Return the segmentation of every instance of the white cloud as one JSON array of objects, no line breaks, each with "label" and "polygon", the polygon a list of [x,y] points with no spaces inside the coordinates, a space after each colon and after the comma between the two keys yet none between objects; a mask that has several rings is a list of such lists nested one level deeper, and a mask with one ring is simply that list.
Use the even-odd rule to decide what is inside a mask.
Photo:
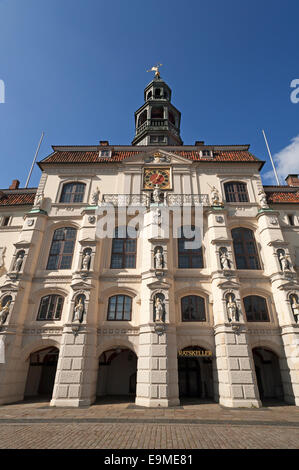
[{"label": "white cloud", "polygon": [[[299,174],[299,135],[298,135],[292,139],[290,144],[274,155],[273,157],[278,175],[280,180],[281,184],[285,184],[285,178],[290,174]],[[273,172],[269,171],[264,175],[266,178],[273,179]]]}]

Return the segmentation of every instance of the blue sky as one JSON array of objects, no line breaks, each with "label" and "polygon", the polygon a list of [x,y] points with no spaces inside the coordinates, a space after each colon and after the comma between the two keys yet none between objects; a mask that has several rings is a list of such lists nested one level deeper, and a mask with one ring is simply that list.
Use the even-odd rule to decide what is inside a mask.
[{"label": "blue sky", "polygon": [[[299,79],[299,4],[298,0],[146,0],[0,0],[0,79],[5,83],[5,103],[0,104],[0,153],[1,161],[0,188],[6,188],[15,177],[24,185],[42,130],[46,133],[39,155],[39,161],[51,152],[51,145],[95,145],[101,140],[108,140],[113,144],[130,144],[134,136],[134,112],[143,102],[143,89],[153,76],[145,71],[157,62],[162,62],[161,75],[173,90],[172,101],[182,114],[181,135],[185,144],[192,144],[198,139],[210,144],[251,144],[251,151],[259,158],[268,160],[261,129],[265,128],[273,155],[277,161],[281,175],[299,172],[299,104],[293,104],[290,99],[292,79]],[[274,182],[269,161],[263,170],[264,184]],[[36,166],[29,186],[37,186],[41,172]]]}]

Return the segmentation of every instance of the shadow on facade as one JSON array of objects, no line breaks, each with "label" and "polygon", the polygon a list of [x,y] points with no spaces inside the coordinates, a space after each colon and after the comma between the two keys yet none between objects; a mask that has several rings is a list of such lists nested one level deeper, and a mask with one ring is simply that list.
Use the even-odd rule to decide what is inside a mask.
[{"label": "shadow on facade", "polygon": [[99,359],[99,367],[96,392],[97,400],[106,403],[110,403],[134,401],[136,396],[137,361],[137,356],[132,350],[121,347],[109,350],[102,353]]},{"label": "shadow on facade", "polygon": [[40,350],[31,354],[29,360],[30,361],[24,395],[24,400],[29,401],[50,400],[52,397],[56,373],[59,353],[58,349],[54,347],[48,347],[48,348]]},{"label": "shadow on facade", "polygon": [[[215,390],[213,372],[213,362],[211,357],[203,357],[183,356],[178,355],[178,369],[179,391],[179,395],[181,403],[184,404],[215,402]],[[181,350],[188,352],[195,351],[204,354],[207,349],[197,346],[190,346]]]},{"label": "shadow on facade", "polygon": [[260,399],[263,405],[268,405],[284,403],[284,394],[278,356],[270,350],[262,347],[253,348],[253,357],[258,388]]}]

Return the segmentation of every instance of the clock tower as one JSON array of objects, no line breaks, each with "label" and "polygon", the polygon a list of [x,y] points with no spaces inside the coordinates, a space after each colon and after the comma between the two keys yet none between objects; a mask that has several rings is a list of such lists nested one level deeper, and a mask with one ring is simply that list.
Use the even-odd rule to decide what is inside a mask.
[{"label": "clock tower", "polygon": [[180,135],[180,125],[181,113],[171,104],[171,90],[167,84],[160,78],[160,74],[156,73],[155,77],[146,87],[144,91],[144,99],[145,103],[135,112],[135,136],[131,145],[149,145],[168,146],[172,145],[179,146],[183,144]]}]

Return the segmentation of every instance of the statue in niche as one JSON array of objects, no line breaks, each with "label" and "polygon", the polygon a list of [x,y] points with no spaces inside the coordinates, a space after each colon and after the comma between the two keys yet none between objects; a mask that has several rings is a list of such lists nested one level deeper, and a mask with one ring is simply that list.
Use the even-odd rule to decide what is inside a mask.
[{"label": "statue in niche", "polygon": [[228,317],[230,322],[234,322],[238,321],[238,317],[237,319],[238,314],[238,310],[236,302],[234,299],[234,296],[231,294],[229,294],[227,302],[227,309]]},{"label": "statue in niche", "polygon": [[0,326],[1,326],[5,323],[9,313],[10,303],[11,305],[11,300],[10,300],[4,305],[6,306],[2,307],[2,303],[0,300]]},{"label": "statue in niche", "polygon": [[278,256],[281,268],[283,272],[288,271],[290,271],[291,266],[287,256],[283,250],[279,252],[279,256]]},{"label": "statue in niche", "polygon": [[164,305],[164,304],[161,298],[157,296],[155,300],[155,321],[157,322],[161,322],[163,321]]},{"label": "statue in niche", "polygon": [[155,268],[158,269],[163,269],[164,265],[164,259],[163,250],[162,248],[158,248],[154,256],[155,264]]},{"label": "statue in niche", "polygon": [[19,272],[21,269],[23,261],[23,255],[20,253],[19,252],[15,261],[14,267],[14,271]]},{"label": "statue in niche", "polygon": [[81,323],[83,319],[84,309],[84,299],[83,301],[81,295],[80,297],[76,304],[75,305],[74,309],[73,322],[79,322]]},{"label": "statue in niche", "polygon": [[161,226],[162,222],[162,218],[161,209],[156,209],[155,214],[154,212],[153,220],[156,225]]},{"label": "statue in niche", "polygon": [[265,192],[262,190],[260,190],[258,194],[259,198],[259,202],[262,208],[269,208],[267,201],[267,198]]},{"label": "statue in niche", "polygon": [[154,189],[153,192],[153,199],[154,203],[158,203],[157,204],[161,203],[161,197],[162,193],[158,184],[156,184]]},{"label": "statue in niche", "polygon": [[91,255],[89,251],[85,251],[82,261],[82,269],[85,270],[89,270],[91,258]]},{"label": "statue in niche", "polygon": [[99,189],[97,185],[95,192],[94,190],[91,196],[91,205],[97,205],[98,203],[100,190],[99,192]]},{"label": "statue in niche", "polygon": [[211,197],[212,205],[215,206],[223,206],[223,204],[220,199],[220,195],[218,189],[214,186],[211,187],[209,184],[210,188],[211,188]]},{"label": "statue in niche", "polygon": [[291,306],[296,323],[298,323],[299,319],[299,307],[298,300],[297,296],[293,295],[291,298]]},{"label": "statue in niche", "polygon": [[227,270],[230,269],[231,262],[228,256],[227,250],[225,249],[220,249],[220,258],[221,266],[223,270]]}]

